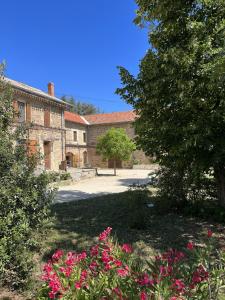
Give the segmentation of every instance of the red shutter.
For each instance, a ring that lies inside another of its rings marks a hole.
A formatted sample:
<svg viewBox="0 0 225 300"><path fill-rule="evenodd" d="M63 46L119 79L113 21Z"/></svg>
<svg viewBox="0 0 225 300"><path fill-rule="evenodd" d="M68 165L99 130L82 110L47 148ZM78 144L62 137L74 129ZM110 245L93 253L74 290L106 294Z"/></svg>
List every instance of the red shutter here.
<svg viewBox="0 0 225 300"><path fill-rule="evenodd" d="M26 103L26 121L27 123L31 123L31 104L30 103Z"/></svg>
<svg viewBox="0 0 225 300"><path fill-rule="evenodd" d="M50 107L46 107L44 113L44 126L46 127L50 127Z"/></svg>

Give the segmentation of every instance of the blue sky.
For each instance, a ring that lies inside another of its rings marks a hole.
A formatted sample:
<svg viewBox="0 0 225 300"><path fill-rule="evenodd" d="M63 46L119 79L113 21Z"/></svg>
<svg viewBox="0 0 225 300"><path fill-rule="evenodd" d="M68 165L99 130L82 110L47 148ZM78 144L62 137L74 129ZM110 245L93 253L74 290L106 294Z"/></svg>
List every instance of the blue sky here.
<svg viewBox="0 0 225 300"><path fill-rule="evenodd" d="M121 65L125 67L133 74L137 74L139 61L145 54L148 47L147 32L135 26L132 22L135 16L136 5L134 0L88 0L84 1L72 0L40 0L36 1L26 0L9 0L1 2L0 51L0 61L6 60L7 64L6 75L11 78L41 89L46 90L48 81L54 81L56 96L72 95L77 99L92 103L99 107L105 112L130 110L130 107L114 93L116 88L121 85L116 66Z"/></svg>

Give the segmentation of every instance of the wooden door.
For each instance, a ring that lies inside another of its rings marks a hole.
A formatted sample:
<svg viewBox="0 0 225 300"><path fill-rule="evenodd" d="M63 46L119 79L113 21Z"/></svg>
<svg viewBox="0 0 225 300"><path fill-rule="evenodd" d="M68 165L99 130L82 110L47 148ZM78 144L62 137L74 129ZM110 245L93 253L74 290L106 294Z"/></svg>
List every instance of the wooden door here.
<svg viewBox="0 0 225 300"><path fill-rule="evenodd" d="M51 142L49 141L45 141L44 144L44 153L45 169L47 170L51 169Z"/></svg>
<svg viewBox="0 0 225 300"><path fill-rule="evenodd" d="M108 160L108 168L114 168L114 161L115 160L112 159ZM122 161L120 160L116 160L116 168L122 168Z"/></svg>

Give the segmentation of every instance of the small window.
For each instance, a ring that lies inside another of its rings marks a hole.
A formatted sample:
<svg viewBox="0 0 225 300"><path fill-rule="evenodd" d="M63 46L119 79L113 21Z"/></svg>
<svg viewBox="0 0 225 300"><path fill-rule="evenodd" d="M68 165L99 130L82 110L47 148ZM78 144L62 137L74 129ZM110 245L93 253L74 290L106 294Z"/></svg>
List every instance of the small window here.
<svg viewBox="0 0 225 300"><path fill-rule="evenodd" d="M25 103L23 102L18 101L18 111L19 115L18 117L18 121L22 123L23 121L24 123L26 119L25 116L26 116L25 111Z"/></svg>
<svg viewBox="0 0 225 300"><path fill-rule="evenodd" d="M73 134L73 140L76 141L77 141L77 131L74 131Z"/></svg>
<svg viewBox="0 0 225 300"><path fill-rule="evenodd" d="M86 142L86 133L84 131L83 136L83 142Z"/></svg>

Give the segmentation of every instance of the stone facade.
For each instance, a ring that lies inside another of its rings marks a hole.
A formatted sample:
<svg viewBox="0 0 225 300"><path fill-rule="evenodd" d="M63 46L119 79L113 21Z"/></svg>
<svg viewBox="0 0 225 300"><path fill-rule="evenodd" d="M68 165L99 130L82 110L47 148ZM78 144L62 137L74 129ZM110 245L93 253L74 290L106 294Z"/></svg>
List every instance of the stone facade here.
<svg viewBox="0 0 225 300"><path fill-rule="evenodd" d="M91 165L98 167L104 167L104 168L108 167L108 161L103 161L101 157L101 156L96 153L96 149L97 137L106 133L106 131L113 127L116 128L123 128L131 139L134 139L135 135L134 129L132 123L133 122L125 122L123 123L99 124L89 126L88 129L88 151L89 161ZM126 161L122 162L122 167L125 168L132 168L134 164L149 164L149 158L142 152L144 151L137 150L132 153L130 161Z"/></svg>
<svg viewBox="0 0 225 300"><path fill-rule="evenodd" d="M106 133L106 131L113 127L116 128L124 128L128 136L132 139L134 139L135 135L134 129L131 121L104 123L96 124L92 124L88 123L88 116L82 117L87 120L84 122L74 113L74 119L70 112L69 115L64 118L69 119L65 121L66 133L66 158L69 166L74 167L83 167L88 166L105 168L109 167L109 161L103 161L102 157L96 153L97 138L102 135ZM134 164L138 164L147 165L150 161L148 157L140 150L137 150L132 153L130 161L119 162L122 168L132 168ZM86 143L83 139L83 136L84 132L86 135ZM74 138L74 132L76 133Z"/></svg>
<svg viewBox="0 0 225 300"><path fill-rule="evenodd" d="M66 169L66 166L79 168L86 167L111 167L110 162L102 160L101 156L97 155L96 150L97 138L111 128L124 128L128 136L134 140L135 134L132 124L136 117L134 111L105 114L101 114L86 116L83 117L66 110L67 104L54 96L54 84L48 83L48 94L42 91L10 79L6 79L12 86L14 90L14 107L21 114L14 123L26 122L29 128L27 144L32 152L40 151L42 158L37 168L57 171L60 169ZM132 168L134 164L148 165L150 161L142 151L137 150L133 152L130 160L126 162L118 162L119 166L125 168Z"/></svg>
<svg viewBox="0 0 225 300"><path fill-rule="evenodd" d="M54 97L54 95L50 95L39 90L30 87L20 83L9 80L9 82L12 86L14 90L14 107L19 113L19 117L15 121L15 125L17 126L22 122L27 124L28 129L27 140L27 144L32 153L37 152L41 153L41 159L37 167L39 169L52 170L57 171L64 166L66 166L65 159L66 159L65 152L66 136L64 116L64 112L66 108L66 104L62 101Z"/></svg>

